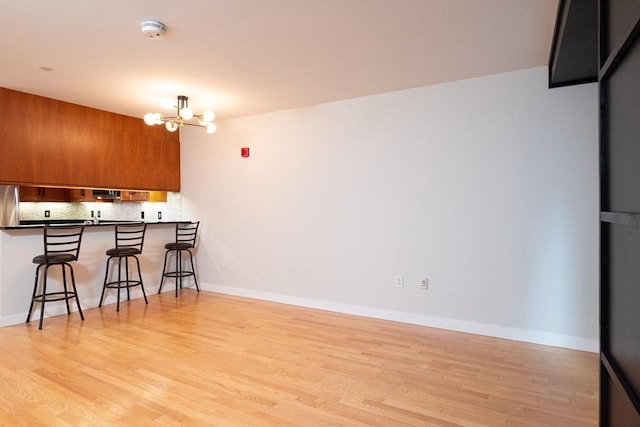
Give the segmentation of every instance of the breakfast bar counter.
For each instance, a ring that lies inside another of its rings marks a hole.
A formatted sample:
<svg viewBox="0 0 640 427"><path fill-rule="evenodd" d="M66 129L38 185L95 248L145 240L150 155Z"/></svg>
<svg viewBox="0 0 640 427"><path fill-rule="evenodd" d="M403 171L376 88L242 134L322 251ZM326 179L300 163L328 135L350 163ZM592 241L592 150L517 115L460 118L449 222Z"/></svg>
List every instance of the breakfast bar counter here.
<svg viewBox="0 0 640 427"><path fill-rule="evenodd" d="M32 295L36 265L32 263L32 259L43 252L43 236L44 222L1 227L0 236L0 327L25 322ZM115 225L125 223L133 223L138 221L103 221L85 225L78 261L74 263L77 288L82 308L98 307L104 279L106 264L106 250L114 246L115 236ZM175 221L159 222L155 221L148 224L142 253L139 257L145 290L149 294L157 293L160 283L165 244L174 240L176 224L183 221ZM65 305L61 300L59 303L47 303L45 310L45 316L67 313ZM58 268L50 270L50 279L48 287L62 286ZM104 304L115 303L116 299L113 293L106 297ZM132 290L131 299L142 297L140 290ZM50 221L51 226L69 224L68 222ZM172 286L166 286L166 291L171 291ZM76 225L84 222L70 221ZM32 317L38 318L39 313Z"/></svg>

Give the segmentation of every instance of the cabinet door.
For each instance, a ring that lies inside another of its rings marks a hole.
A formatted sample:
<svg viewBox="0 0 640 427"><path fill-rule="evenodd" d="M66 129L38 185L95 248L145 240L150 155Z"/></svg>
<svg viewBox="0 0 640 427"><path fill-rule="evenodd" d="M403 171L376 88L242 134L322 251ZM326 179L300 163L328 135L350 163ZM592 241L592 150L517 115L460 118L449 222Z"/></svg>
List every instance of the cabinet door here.
<svg viewBox="0 0 640 427"><path fill-rule="evenodd" d="M49 202L65 202L70 201L70 196L68 188L47 187L43 187L43 194L40 201Z"/></svg>
<svg viewBox="0 0 640 427"><path fill-rule="evenodd" d="M96 201L92 193L92 189L81 189L69 189L70 198L69 196L70 201L77 202L85 202Z"/></svg>
<svg viewBox="0 0 640 427"><path fill-rule="evenodd" d="M149 192L134 191L122 190L120 194L120 200L123 201L147 201L149 197Z"/></svg>
<svg viewBox="0 0 640 427"><path fill-rule="evenodd" d="M167 202L167 192L165 191L150 191L149 194L148 201L153 202Z"/></svg>
<svg viewBox="0 0 640 427"><path fill-rule="evenodd" d="M71 201L71 197L69 189L65 188L49 187L40 187L20 186L20 202L64 202Z"/></svg>
<svg viewBox="0 0 640 427"><path fill-rule="evenodd" d="M43 188L41 187L19 186L19 194L20 202L39 202L42 196Z"/></svg>

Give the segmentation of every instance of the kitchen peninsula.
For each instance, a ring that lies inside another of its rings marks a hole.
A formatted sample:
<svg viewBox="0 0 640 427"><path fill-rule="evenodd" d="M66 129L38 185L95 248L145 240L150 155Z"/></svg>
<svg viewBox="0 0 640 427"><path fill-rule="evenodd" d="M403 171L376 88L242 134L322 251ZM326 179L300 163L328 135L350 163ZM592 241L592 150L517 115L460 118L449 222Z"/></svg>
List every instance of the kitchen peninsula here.
<svg viewBox="0 0 640 427"><path fill-rule="evenodd" d="M25 322L30 302L36 265L32 263L32 258L43 252L43 225L31 224L2 227L0 238L0 327ZM77 288L82 308L96 307L99 301L106 267L105 251L114 245L114 225L122 221L105 222L86 225L82 241L78 263L74 263ZM175 221L162 222L149 221L142 254L139 257L145 289L149 295L157 292L161 278L164 244L175 239ZM45 316L66 314L66 308L63 301L46 303ZM59 268L52 268L49 274L48 288L61 286ZM108 294L104 304L110 304L116 302L115 291ZM143 295L139 289L131 289L131 298L139 298ZM39 306L36 307L32 320L39 318ZM172 292L172 286L165 286L166 292ZM192 286L191 282L185 282L185 286Z"/></svg>

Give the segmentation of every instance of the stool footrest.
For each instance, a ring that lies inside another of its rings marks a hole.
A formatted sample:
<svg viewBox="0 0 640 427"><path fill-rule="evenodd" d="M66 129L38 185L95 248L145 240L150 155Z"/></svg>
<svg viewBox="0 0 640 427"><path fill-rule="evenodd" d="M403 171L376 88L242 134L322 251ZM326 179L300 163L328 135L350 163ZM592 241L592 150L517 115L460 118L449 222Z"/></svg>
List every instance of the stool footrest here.
<svg viewBox="0 0 640 427"><path fill-rule="evenodd" d="M163 276L168 277L175 277L173 278L180 277L186 277L194 275L194 272L188 271L171 271L163 273Z"/></svg>
<svg viewBox="0 0 640 427"><path fill-rule="evenodd" d="M71 291L62 291L58 292L54 292L43 294L36 295L33 297L33 301L38 302L45 302L56 301L67 300L72 299L77 297L76 293Z"/></svg>
<svg viewBox="0 0 640 427"><path fill-rule="evenodd" d="M119 281L114 281L103 284L105 288L110 288L114 289L119 288L128 288L136 286L141 286L142 282L139 280L123 280Z"/></svg>

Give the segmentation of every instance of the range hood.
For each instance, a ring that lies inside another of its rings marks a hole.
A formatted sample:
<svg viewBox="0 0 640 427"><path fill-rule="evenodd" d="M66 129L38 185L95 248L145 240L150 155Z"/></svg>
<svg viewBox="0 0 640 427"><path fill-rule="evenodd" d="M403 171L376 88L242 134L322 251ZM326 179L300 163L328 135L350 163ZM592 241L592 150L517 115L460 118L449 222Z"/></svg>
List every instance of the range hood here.
<svg viewBox="0 0 640 427"><path fill-rule="evenodd" d="M92 192L94 198L98 200L115 200L120 199L120 191L118 190L110 190L94 189Z"/></svg>

